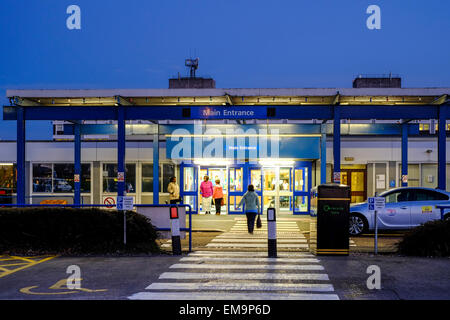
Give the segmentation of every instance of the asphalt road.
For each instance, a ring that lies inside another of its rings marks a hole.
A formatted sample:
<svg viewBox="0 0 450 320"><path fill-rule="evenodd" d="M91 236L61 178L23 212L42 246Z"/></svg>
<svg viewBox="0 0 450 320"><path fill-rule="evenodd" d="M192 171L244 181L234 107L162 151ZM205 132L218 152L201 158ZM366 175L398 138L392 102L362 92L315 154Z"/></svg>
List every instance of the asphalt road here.
<svg viewBox="0 0 450 320"><path fill-rule="evenodd" d="M133 257L56 257L9 274L0 276L0 299L23 299L28 300L37 299L41 300L54 299L92 299L111 300L128 299L131 295L144 291L146 287L157 281L161 274L170 270L170 266L179 263L181 257L163 256ZM446 258L416 258L385 255L354 254L348 257L319 257L320 263L324 268L337 295L341 300L354 299L385 299L389 300L406 299L450 299L450 260ZM81 271L81 289L69 290L66 285L66 279L71 275L66 273L67 268L72 265L79 266ZM369 290L366 283L369 276L366 269L372 265L379 266L381 273L381 289L375 289ZM204 273L213 273L215 270L205 270ZM289 270L276 272L289 274ZM196 295L196 290L189 294Z"/></svg>

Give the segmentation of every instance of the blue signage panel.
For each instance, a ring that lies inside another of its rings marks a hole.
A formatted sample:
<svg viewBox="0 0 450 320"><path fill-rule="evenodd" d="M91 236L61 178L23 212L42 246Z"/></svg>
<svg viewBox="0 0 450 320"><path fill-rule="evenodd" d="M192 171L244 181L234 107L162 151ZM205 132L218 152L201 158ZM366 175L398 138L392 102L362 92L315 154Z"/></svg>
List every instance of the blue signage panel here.
<svg viewBox="0 0 450 320"><path fill-rule="evenodd" d="M191 118L198 119L263 119L267 118L267 107L263 106L234 106L230 107L222 106L203 106L201 107L191 107Z"/></svg>
<svg viewBox="0 0 450 320"><path fill-rule="evenodd" d="M262 136L242 137L227 137L226 135L213 137L206 135L202 137L192 137L188 136L178 137L167 137L166 145L167 159L187 159L185 160L204 158L251 159L283 158L300 159L318 159L320 156L320 137L281 137L274 139Z"/></svg>

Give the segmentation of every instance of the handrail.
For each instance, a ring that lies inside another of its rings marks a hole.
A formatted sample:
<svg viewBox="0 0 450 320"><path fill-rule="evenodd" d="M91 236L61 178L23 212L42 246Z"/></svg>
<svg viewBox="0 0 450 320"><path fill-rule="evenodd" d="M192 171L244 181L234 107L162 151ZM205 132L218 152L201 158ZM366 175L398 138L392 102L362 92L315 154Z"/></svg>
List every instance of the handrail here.
<svg viewBox="0 0 450 320"><path fill-rule="evenodd" d="M0 208L3 207L50 207L71 208L75 208L98 207L110 207L110 205L100 204L80 204L76 205L72 204L73 205L65 204L66 205L60 204L0 204ZM192 252L192 207L188 204L157 204L159 205L153 204L134 204L134 207L169 207L173 206L182 207L187 207L189 216L189 228L180 228L180 231L189 231L189 252ZM154 228L158 231L170 231L170 228Z"/></svg>

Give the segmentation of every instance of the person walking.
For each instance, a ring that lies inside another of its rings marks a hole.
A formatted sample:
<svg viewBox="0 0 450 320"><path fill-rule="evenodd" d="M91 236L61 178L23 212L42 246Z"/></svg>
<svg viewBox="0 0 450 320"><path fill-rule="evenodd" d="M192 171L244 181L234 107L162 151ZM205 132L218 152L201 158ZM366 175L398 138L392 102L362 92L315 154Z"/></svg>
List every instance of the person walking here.
<svg viewBox="0 0 450 320"><path fill-rule="evenodd" d="M239 203L237 208L240 209L242 203L245 203L245 211L247 218L248 233L253 234L254 227L256 215L259 214L260 210L260 203L259 198L255 191L254 192L254 187L251 183L248 187L248 191L244 194L240 202Z"/></svg>
<svg viewBox="0 0 450 320"><path fill-rule="evenodd" d="M169 193L169 196L170 204L175 204L180 202L180 190L178 185L176 182L176 177L171 177L170 180L170 182L167 189Z"/></svg>
<svg viewBox="0 0 450 320"><path fill-rule="evenodd" d="M223 189L221 185L220 186L220 181L218 178L215 182L216 184L213 189L213 197L216 210L216 215L220 215L221 213L221 207L223 204L223 197L224 197L223 193Z"/></svg>
<svg viewBox="0 0 450 320"><path fill-rule="evenodd" d="M213 186L211 181L209 181L209 178L206 174L200 186L200 193L202 197L202 205L203 209L205 212L205 214L210 214L211 208L212 199L213 191Z"/></svg>

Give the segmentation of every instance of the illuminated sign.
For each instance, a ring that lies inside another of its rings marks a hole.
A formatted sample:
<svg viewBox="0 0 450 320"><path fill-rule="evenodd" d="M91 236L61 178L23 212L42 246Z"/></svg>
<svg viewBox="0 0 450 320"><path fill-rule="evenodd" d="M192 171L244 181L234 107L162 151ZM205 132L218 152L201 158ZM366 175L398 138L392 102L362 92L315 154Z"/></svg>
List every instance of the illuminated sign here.
<svg viewBox="0 0 450 320"><path fill-rule="evenodd" d="M243 107L233 106L233 108L228 107L214 106L206 106L208 107L192 108L191 111L191 117L194 118L219 119L263 119L267 118L267 109L264 107L253 108L251 107Z"/></svg>

